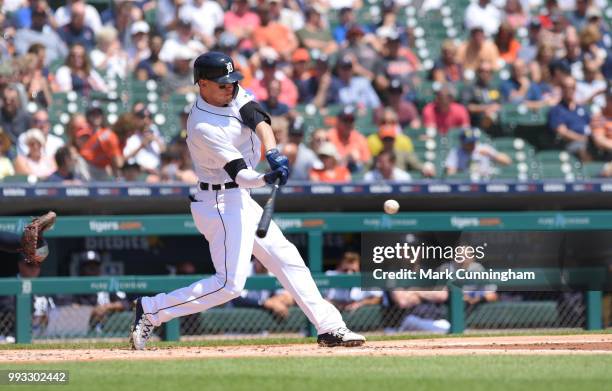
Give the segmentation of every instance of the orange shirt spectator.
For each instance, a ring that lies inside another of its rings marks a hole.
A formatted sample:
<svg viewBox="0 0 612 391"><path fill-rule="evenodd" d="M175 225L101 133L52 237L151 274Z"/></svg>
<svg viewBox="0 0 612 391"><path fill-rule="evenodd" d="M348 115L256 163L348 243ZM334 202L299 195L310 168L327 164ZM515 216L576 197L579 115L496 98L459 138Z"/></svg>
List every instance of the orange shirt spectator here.
<svg viewBox="0 0 612 391"><path fill-rule="evenodd" d="M254 29L252 37L255 45L258 48L269 46L276 50L277 53L282 56L283 59L289 61L293 52L298 46L298 41L293 31L284 25L270 19L269 6L267 5L263 5L258 8L258 15L260 19L260 25Z"/></svg>
<svg viewBox="0 0 612 391"><path fill-rule="evenodd" d="M495 37L495 44L499 52L500 58L504 60L507 63L512 63L517 57L519 51L521 47L520 43L515 38L515 32L511 25L507 22L503 22L500 26L498 32Z"/></svg>
<svg viewBox="0 0 612 391"><path fill-rule="evenodd" d="M476 26L471 30L469 40L460 45L457 52L457 59L464 69L476 70L480 63L484 61L491 63L495 67L496 71L499 67L499 52L497 46L492 41L487 40L481 27Z"/></svg>
<svg viewBox="0 0 612 391"><path fill-rule="evenodd" d="M440 89L436 94L434 102L429 103L424 107L423 114L423 122L425 127L431 127L436 128L439 133L446 134L450 128L466 127L470 126L469 114L466 108L461 104L453 102L454 91L450 87L446 86Z"/></svg>
<svg viewBox="0 0 612 391"><path fill-rule="evenodd" d="M351 106L346 106L338 116L336 127L328 130L328 139L334 146L337 152L339 160L350 165L362 165L368 163L372 157L365 137L354 128L354 123L355 119L354 115L355 109Z"/></svg>
<svg viewBox="0 0 612 391"><path fill-rule="evenodd" d="M322 164L321 168L312 168L309 174L310 180L316 182L334 183L351 181L351 175L346 166L338 164L338 154L333 144L329 142L324 142L316 152Z"/></svg>

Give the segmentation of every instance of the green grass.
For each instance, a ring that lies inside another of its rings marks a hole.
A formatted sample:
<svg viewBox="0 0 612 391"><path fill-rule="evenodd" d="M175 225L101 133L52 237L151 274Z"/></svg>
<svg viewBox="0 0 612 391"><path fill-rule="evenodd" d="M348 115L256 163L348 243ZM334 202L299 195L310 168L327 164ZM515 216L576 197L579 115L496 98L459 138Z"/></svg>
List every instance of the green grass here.
<svg viewBox="0 0 612 391"><path fill-rule="evenodd" d="M211 359L162 361L72 362L68 363L24 365L0 365L0 369L65 369L70 371L70 384L61 390L148 390L208 391L257 390L317 390L322 391L345 390L412 390L491 391L504 390L531 391L570 390L574 391L609 390L612 383L612 356L577 356L455 356L433 357L343 357ZM15 388L21 390L48 390L48 386L23 386Z"/></svg>
<svg viewBox="0 0 612 391"><path fill-rule="evenodd" d="M427 338L450 338L473 337L506 336L537 335L567 335L612 333L612 329L588 331L573 329L558 329L554 330L529 330L481 332L471 332L467 334L450 334L446 335L436 334L413 334L368 336L368 341L422 339ZM225 346L254 345L269 345L314 343L316 338L292 337L266 337L262 338L218 339L191 341L167 342L163 341L147 343L148 347L167 348L182 346L212 347ZM29 349L97 349L126 347L127 337L125 342L57 342L26 344L0 344L0 350Z"/></svg>

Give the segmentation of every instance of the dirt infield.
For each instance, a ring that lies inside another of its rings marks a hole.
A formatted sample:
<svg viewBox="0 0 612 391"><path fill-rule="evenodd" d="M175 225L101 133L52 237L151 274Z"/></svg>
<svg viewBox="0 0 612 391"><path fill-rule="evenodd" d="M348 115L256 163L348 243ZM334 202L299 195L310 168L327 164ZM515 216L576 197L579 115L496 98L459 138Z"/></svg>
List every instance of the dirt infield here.
<svg viewBox="0 0 612 391"><path fill-rule="evenodd" d="M123 360L157 360L180 359L246 357L325 357L349 355L384 356L472 355L509 354L547 355L564 354L603 354L612 355L612 334L581 334L583 335L472 337L378 341L372 341L361 347L351 348L321 348L314 344L270 345L252 345L217 347L180 347L156 348L144 351L132 351L128 349L63 349L3 350L0 356L0 363L34 363L68 361Z"/></svg>

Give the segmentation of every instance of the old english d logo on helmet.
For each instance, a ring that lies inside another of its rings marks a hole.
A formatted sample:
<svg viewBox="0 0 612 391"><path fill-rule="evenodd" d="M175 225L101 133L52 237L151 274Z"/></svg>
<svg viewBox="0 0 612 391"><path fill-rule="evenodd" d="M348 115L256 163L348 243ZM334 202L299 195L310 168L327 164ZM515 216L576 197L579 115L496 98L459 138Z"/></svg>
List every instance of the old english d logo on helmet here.
<svg viewBox="0 0 612 391"><path fill-rule="evenodd" d="M218 52L208 52L201 55L194 61L194 83L197 83L201 79L210 80L220 84L231 84L236 83L243 79L243 75L235 69L232 59L224 53Z"/></svg>

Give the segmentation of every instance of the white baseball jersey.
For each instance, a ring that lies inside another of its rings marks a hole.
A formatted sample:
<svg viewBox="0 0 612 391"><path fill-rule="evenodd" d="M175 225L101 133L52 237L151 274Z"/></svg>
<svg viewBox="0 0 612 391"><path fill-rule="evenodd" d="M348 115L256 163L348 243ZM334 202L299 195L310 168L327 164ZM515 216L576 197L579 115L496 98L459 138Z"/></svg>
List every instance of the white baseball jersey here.
<svg viewBox="0 0 612 391"><path fill-rule="evenodd" d="M236 159L243 158L249 168L254 168L260 160L261 154L261 143L253 130L246 125L241 116L240 109L246 104L253 101L253 97L240 86L237 95L228 106L224 107L213 106L198 97L192 108L187 123L187 142L196 174L201 182L216 184L220 184L233 181L224 169L225 164Z"/></svg>

